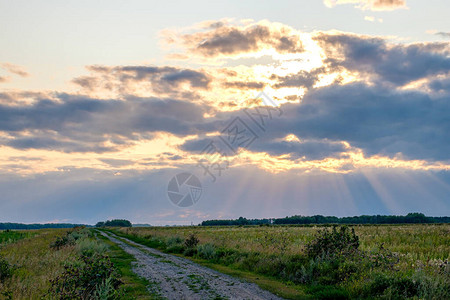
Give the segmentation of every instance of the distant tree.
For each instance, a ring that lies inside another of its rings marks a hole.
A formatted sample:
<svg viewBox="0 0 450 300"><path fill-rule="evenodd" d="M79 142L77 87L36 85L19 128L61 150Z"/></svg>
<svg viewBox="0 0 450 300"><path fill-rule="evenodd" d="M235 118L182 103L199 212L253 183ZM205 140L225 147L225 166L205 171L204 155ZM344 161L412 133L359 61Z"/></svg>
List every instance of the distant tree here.
<svg viewBox="0 0 450 300"><path fill-rule="evenodd" d="M312 216L297 216L299 215L283 218L273 219L273 223L270 219L247 219L243 217L233 220L208 220L201 223L202 226L219 226L242 225L250 225L273 224L277 225L292 224L300 224L304 225L311 224L391 224L414 223L412 224L421 223L450 223L450 217L428 217L421 213L410 213L405 216L385 215L367 215L348 217L341 217L316 215Z"/></svg>
<svg viewBox="0 0 450 300"><path fill-rule="evenodd" d="M106 222L100 222L102 221L98 222L97 222L95 226L96 227L104 227L105 223Z"/></svg>
<svg viewBox="0 0 450 300"><path fill-rule="evenodd" d="M132 225L130 221L123 219L115 219L111 220L108 220L104 222L98 222L96 225L96 227L132 227Z"/></svg>

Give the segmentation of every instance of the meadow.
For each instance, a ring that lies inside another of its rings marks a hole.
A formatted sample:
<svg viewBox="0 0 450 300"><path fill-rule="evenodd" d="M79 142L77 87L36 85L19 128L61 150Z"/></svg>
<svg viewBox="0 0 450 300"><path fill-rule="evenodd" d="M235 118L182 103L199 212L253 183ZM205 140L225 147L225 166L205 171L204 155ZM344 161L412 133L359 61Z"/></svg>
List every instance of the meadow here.
<svg viewBox="0 0 450 300"><path fill-rule="evenodd" d="M148 299L153 298L148 294L147 287L148 283L131 272L133 257L100 236L95 231L81 227L73 229L43 229L26 231L8 230L0 232L0 299Z"/></svg>
<svg viewBox="0 0 450 300"><path fill-rule="evenodd" d="M288 299L450 299L450 224L409 225L331 226L224 226L159 227L99 229L114 232L118 235L172 254L186 257L204 265L234 276L245 278L278 295ZM156 295L149 295L147 288L150 283L140 278L131 271L134 258L98 233L98 229L79 228L75 229L46 229L26 231L0 231L0 299L84 299L87 295L92 299L153 299Z"/></svg>
<svg viewBox="0 0 450 300"><path fill-rule="evenodd" d="M352 240L350 228L341 236L338 229L333 237L331 226L221 226L126 228L114 231L123 236L170 253L187 256L205 263L234 270L264 276L292 287L291 291L286 291L281 295L287 298L336 299L361 298L410 299L450 299L450 224L409 225L386 225L352 226L357 241L350 246L341 244L341 240ZM319 245L315 253L308 252L315 244ZM336 251L321 251L322 248L335 249ZM268 288L276 293L276 287L271 288L269 283Z"/></svg>

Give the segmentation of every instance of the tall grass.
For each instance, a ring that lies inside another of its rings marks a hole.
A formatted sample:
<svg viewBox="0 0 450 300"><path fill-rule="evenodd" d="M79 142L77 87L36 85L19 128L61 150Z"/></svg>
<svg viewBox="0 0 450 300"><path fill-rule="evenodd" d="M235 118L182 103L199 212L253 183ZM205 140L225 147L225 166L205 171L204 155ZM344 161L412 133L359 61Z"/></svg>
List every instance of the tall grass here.
<svg viewBox="0 0 450 300"><path fill-rule="evenodd" d="M33 299L38 298L46 292L50 285L50 280L60 274L63 270L63 262L69 261L73 259L74 247L69 247L56 251L51 251L49 247L50 243L58 236L65 233L66 229L45 229L34 232L35 236L29 239L22 239L1 248L0 253L15 269L11 278L7 279L2 283L0 283L0 291L7 292L12 292L13 299Z"/></svg>
<svg viewBox="0 0 450 300"><path fill-rule="evenodd" d="M441 299L450 298L450 266L448 262L450 254L450 224L434 225L399 225L353 226L356 236L346 231L317 235L325 226L255 226L233 227L182 227L122 228L119 233L167 252L181 253L240 270L270 276L286 283L295 284L306 284L308 292L316 299L359 297L365 298L382 297L390 299L416 297L427 299ZM187 246L186 242L192 239L193 234L200 242L195 248ZM316 241L322 235L323 241L311 249L311 242ZM351 251L347 251L343 244L352 243ZM334 246L337 250L335 254L330 255L330 250Z"/></svg>

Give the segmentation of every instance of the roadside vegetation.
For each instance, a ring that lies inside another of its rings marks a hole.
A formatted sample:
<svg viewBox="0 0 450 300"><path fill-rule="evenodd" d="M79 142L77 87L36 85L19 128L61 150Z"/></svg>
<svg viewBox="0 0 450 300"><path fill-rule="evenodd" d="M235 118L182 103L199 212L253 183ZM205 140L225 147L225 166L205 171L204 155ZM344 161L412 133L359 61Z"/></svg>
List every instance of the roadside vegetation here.
<svg viewBox="0 0 450 300"><path fill-rule="evenodd" d="M0 245L0 299L150 299L146 290L146 283L131 272L131 263L133 259L107 244L102 238L98 238L93 230L82 227L77 227L73 229L48 229L32 231L14 231L0 232L0 237L3 241Z"/></svg>
<svg viewBox="0 0 450 300"><path fill-rule="evenodd" d="M275 280L302 292L282 294L284 297L293 298L334 299L371 299L375 298L392 299L450 299L450 225L429 225L362 226L346 227L320 226L312 227L286 226L199 227L178 227L124 228L114 231L120 235L135 241L167 252L185 256L207 264L219 266L247 274L258 274ZM265 288L272 290L270 281Z"/></svg>

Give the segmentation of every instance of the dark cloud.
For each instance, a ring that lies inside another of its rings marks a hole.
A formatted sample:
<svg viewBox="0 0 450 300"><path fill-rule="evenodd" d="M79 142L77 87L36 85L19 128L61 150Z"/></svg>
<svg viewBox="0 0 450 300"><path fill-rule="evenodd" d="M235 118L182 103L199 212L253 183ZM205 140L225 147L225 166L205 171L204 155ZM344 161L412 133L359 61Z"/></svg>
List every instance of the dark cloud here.
<svg viewBox="0 0 450 300"><path fill-rule="evenodd" d="M277 132L278 137L284 136L288 133L293 133L301 139L326 139L330 141L346 141L355 147L361 148L368 155L382 154L392 157L399 153L408 159L443 160L450 160L450 103L448 94L432 98L425 93L418 91L395 91L378 86L370 86L360 83L343 85L333 85L313 90L306 94L300 105L288 104L283 106L284 116L271 127L272 132Z"/></svg>
<svg viewBox="0 0 450 300"><path fill-rule="evenodd" d="M231 82L227 82L223 83L223 86L227 88L246 89L255 89L260 90L264 88L265 84L266 83L258 82L254 82L236 81L229 81Z"/></svg>
<svg viewBox="0 0 450 300"><path fill-rule="evenodd" d="M324 74L327 72L326 68L316 68L309 72L305 71L301 71L296 74L291 75L283 76L272 75L270 79L278 82L272 86L276 88L289 87L303 87L308 89L312 87L319 79L319 75Z"/></svg>
<svg viewBox="0 0 450 300"><path fill-rule="evenodd" d="M81 76L71 81L89 91L93 91L97 89L116 90L122 93L132 93L136 86L128 87L134 84L141 84L146 89L150 89L158 93L167 93L180 94L180 84L187 83L191 88L200 89L208 89L211 78L207 73L198 70L182 69L171 67L141 66L121 66L117 67L99 66L91 66L87 68L94 74L87 76Z"/></svg>
<svg viewBox="0 0 450 300"><path fill-rule="evenodd" d="M408 45L394 44L387 44L385 40L381 38L366 37L349 34L332 34L320 33L315 38L326 52L327 56L326 62L331 68L343 67L349 70L361 72L373 77L386 83L401 86L413 81L434 75L445 74L450 70L450 48L448 43L412 44Z"/></svg>
<svg viewBox="0 0 450 300"><path fill-rule="evenodd" d="M250 150L258 152L265 152L271 155L278 156L286 154L290 154L290 158L293 159L303 158L307 160L320 160L329 157L336 157L347 151L345 144L341 142L333 142L326 140L303 140L299 142L298 141L272 140L265 141L261 139L256 141L250 146Z"/></svg>
<svg viewBox="0 0 450 300"><path fill-rule="evenodd" d="M431 81L430 82L428 85L434 92L450 92L450 78L446 78L442 79L435 79Z"/></svg>
<svg viewBox="0 0 450 300"><path fill-rule="evenodd" d="M65 94L59 94L58 100L38 99L32 104L21 106L10 106L0 104L0 130L8 133L10 137L1 139L3 144L20 149L51 149L69 152L99 152L112 151L121 146L131 144L142 139L153 139L153 133L162 131L182 136L206 130L213 130L214 124L206 122L203 117L207 107L188 102L170 99L144 98L130 98L126 101L120 100L102 100ZM27 131L31 134L21 134Z"/></svg>
<svg viewBox="0 0 450 300"><path fill-rule="evenodd" d="M221 55L234 55L243 53L256 52L265 48L273 48L282 53L294 53L303 52L303 47L300 38L297 34L292 34L287 28L277 29L273 29L268 26L258 24L253 26L244 28L230 25L226 26L213 27L211 30L204 32L199 32L182 36L183 42L189 51L209 57L213 57Z"/></svg>

